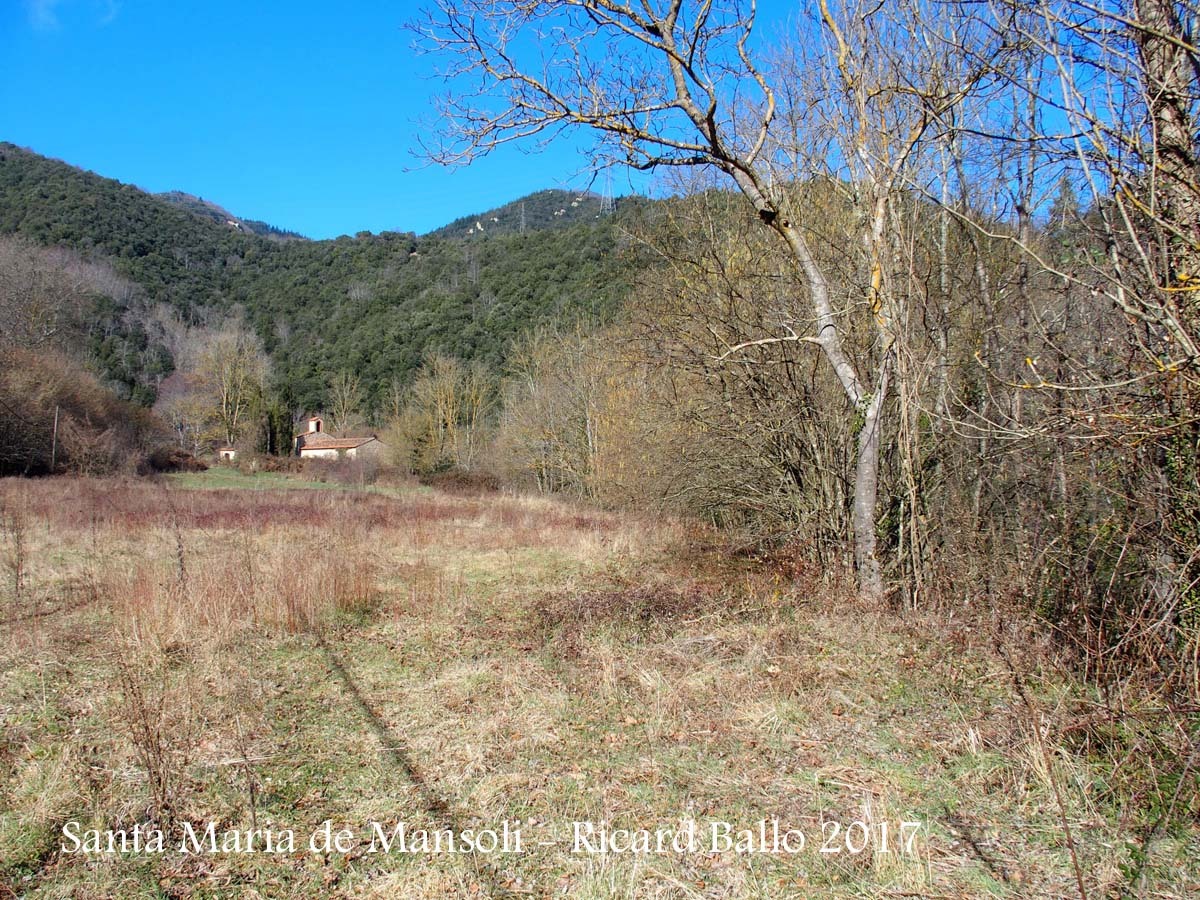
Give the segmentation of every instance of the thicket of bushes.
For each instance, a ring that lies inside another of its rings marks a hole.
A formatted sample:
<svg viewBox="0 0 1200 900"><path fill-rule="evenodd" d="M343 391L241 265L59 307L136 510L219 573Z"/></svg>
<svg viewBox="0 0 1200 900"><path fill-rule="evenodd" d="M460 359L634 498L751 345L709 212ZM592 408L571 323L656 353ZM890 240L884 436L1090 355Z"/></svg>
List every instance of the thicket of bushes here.
<svg viewBox="0 0 1200 900"><path fill-rule="evenodd" d="M1119 310L1049 272L1031 272L1004 235L974 243L963 227L950 228L948 252L939 253L936 209L914 207L908 240L917 270L948 260L949 297L922 285L905 286L911 318L918 325L907 332L901 386L886 404L882 482L876 527L892 603L983 616L1032 615L1043 620L1082 671L1112 683L1144 678L1174 704L1196 702L1200 612L1195 579L1200 532L1200 490L1197 486L1200 399L1193 382L1150 370ZM798 275L751 216L731 214L727 199L708 195L675 202L670 229L657 219L639 234L669 263L645 276L621 322L603 329L549 328L529 336L510 356L506 374L483 395L465 367L441 359L428 365L390 435L396 463L425 475L456 470L528 490L567 494L612 507L669 509L740 529L752 540L791 547L803 566L849 570L854 439L861 423L811 345L801 341L765 341L727 357L729 347L778 335L772 312L803 292ZM1056 215L1035 233L1033 251L1081 266L1102 251L1104 235L1069 193L1060 198ZM850 295L866 276L823 235L837 291ZM1003 309L960 298L977 290L982 265L996 283L1010 284ZM847 331L854 353L870 354L870 335Z"/></svg>
<svg viewBox="0 0 1200 900"><path fill-rule="evenodd" d="M115 396L91 374L55 350L38 352L17 348L0 348L0 475L37 475L59 472L86 474L133 473L148 466L153 453L170 439L160 421L150 411ZM159 457L158 465L174 465L167 459Z"/></svg>

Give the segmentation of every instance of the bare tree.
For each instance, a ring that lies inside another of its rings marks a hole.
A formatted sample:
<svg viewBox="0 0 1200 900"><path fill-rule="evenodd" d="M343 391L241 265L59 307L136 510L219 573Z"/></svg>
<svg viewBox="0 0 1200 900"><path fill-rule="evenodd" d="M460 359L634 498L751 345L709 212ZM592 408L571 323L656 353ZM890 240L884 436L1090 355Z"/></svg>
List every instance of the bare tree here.
<svg viewBox="0 0 1200 900"><path fill-rule="evenodd" d="M577 330L565 333L546 331L531 335L509 360L510 377L505 386L504 406L500 424L500 451L509 464L533 479L540 491L551 492L563 491L596 498L611 484L602 473L607 448L607 393L604 366L608 361L595 352L596 342ZM620 414L627 419L636 412L625 407Z"/></svg>
<svg viewBox="0 0 1200 900"><path fill-rule="evenodd" d="M446 163L465 163L509 141L546 140L566 128L588 128L597 138L597 154L604 160L642 167L703 167L717 170L734 183L763 223L785 246L804 277L808 311L780 324L779 335L762 339L816 344L839 382L855 418L859 419L853 502L853 532L860 589L865 598L881 599L884 588L876 546L875 525L883 414L894 369L895 297L885 284L889 203L899 185L898 174L932 125L971 88L974 78L942 65L915 82L894 76L919 74L919 60L909 60L902 73L891 68L901 55L881 52L888 44L876 43L869 49L886 58L886 65L868 69L854 36L875 37L898 23L881 15L879 5L852 7L836 15L823 2L816 20L807 22L805 40L825 42L831 52L812 57L830 73L827 98L844 113L842 155L865 180L861 194L867 217L860 233L870 272L860 295L849 300L849 308L874 323L876 345L869 357L855 360L846 344L847 320L834 297L830 277L812 249L813 221L809 211L777 181L801 177L787 151L813 136L803 133L806 107L820 99L795 93L785 80L779 90L767 65L755 58L755 3L714 4L684 0L634 4L608 0L569 0L553 3L436 0L415 27L430 47L449 60L447 77L480 85L477 93L450 93L441 104L443 141L426 148L431 159ZM883 137L892 126L901 129L888 143ZM744 348L735 345L726 351L731 357Z"/></svg>
<svg viewBox="0 0 1200 900"><path fill-rule="evenodd" d="M192 454L201 454L207 442L211 440L210 425L212 405L197 384L196 374L191 372L175 372L162 383L153 409L169 426L180 449Z"/></svg>
<svg viewBox="0 0 1200 900"><path fill-rule="evenodd" d="M204 409L216 439L234 445L247 433L254 408L261 398L267 372L266 356L255 338L236 325L205 335L195 357L195 382L204 399Z"/></svg>
<svg viewBox="0 0 1200 900"><path fill-rule="evenodd" d="M430 472L450 467L469 471L475 464L491 403L491 389L482 368L477 365L465 365L458 359L436 354L425 361L405 399L404 407L390 425L391 442L396 445L401 462L415 471Z"/></svg>
<svg viewBox="0 0 1200 900"><path fill-rule="evenodd" d="M399 418L407 401L408 389L404 381L398 376L393 376L386 386L384 412L386 420L393 421Z"/></svg>
<svg viewBox="0 0 1200 900"><path fill-rule="evenodd" d="M958 440L955 478L974 479L966 532L983 551L988 590L1004 580L1002 547L1016 559L1010 592L1042 599L1042 610L1098 677L1151 665L1167 685L1195 694L1199 640L1194 612L1200 576L1200 369L1196 272L1200 266L1200 159L1196 138L1200 98L1195 4L1153 0L1000 0L956 5L959 13L1014 48L988 72L996 102L960 104L940 127L944 157L931 181L904 175L909 191L941 206L942 281L953 294L952 242L975 264L972 307L945 306L943 320L958 330L946 333L946 401L918 404ZM972 67L996 62L988 43L955 40ZM941 538L964 553L956 536L943 530ZM947 492L943 510L956 503Z"/></svg>
<svg viewBox="0 0 1200 900"><path fill-rule="evenodd" d="M681 198L658 207L651 223L633 228L656 252L662 264L648 271L629 305L633 347L623 348L618 335L605 334L599 347L613 344L627 356L647 361L656 373L637 401L651 404L652 425L637 437L650 450L637 477L659 484L663 500L723 522L747 525L761 533L790 537L812 558L831 565L844 564L850 523L855 433L844 392L831 370L806 342L776 341L781 321L790 322L798 276L789 265L789 252L747 211L736 195L714 190L696 173L675 186ZM851 207L828 184L813 189L810 203L820 203L827 233L852 223ZM825 250L822 266L832 270L834 255ZM743 349L722 359L732 345ZM627 416L647 415L635 408Z"/></svg>
<svg viewBox="0 0 1200 900"><path fill-rule="evenodd" d="M133 287L114 273L108 265L86 262L70 250L40 247L18 236L0 236L0 344L35 349L52 345L62 347L79 343L89 301L96 295L104 294L125 301L133 294Z"/></svg>
<svg viewBox="0 0 1200 900"><path fill-rule="evenodd" d="M328 413L331 419L331 429L336 433L340 433L355 424L362 408L362 395L360 379L355 375L347 372L338 372L330 379L328 390Z"/></svg>
<svg viewBox="0 0 1200 900"><path fill-rule="evenodd" d="M1133 321L1157 334L1143 348L1154 367L1200 369L1197 321L1192 300L1200 284L1200 156L1195 137L1200 98L1200 53L1194 33L1197 11L1193 5L1160 0L1047 0L1033 5L1001 4L992 14L1045 62L1044 75L1018 85L1041 109L1057 109L1058 129L1027 128L1017 137L1037 147L1047 161L1046 177L1053 183L1064 177L1081 187L1094 209L1108 247L1096 264L1078 272L1064 271L1022 239L1022 246L1040 267L1101 293ZM994 121L981 124L981 129L993 134L998 130Z"/></svg>

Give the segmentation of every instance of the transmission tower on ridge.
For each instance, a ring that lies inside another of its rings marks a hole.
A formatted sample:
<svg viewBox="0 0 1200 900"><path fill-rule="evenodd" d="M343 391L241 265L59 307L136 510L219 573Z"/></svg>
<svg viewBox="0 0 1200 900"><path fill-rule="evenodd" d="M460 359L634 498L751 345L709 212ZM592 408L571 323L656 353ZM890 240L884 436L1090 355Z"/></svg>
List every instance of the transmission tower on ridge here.
<svg viewBox="0 0 1200 900"><path fill-rule="evenodd" d="M601 196L600 207L600 215L607 215L613 213L615 209L615 203L613 195L612 180L612 176L610 171L606 171L604 184Z"/></svg>

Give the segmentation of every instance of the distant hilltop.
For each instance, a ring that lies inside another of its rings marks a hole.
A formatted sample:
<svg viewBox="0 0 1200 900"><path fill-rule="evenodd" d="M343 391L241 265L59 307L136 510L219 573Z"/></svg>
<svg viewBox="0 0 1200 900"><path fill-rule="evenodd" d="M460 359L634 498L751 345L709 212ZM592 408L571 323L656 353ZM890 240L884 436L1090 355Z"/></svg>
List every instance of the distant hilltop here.
<svg viewBox="0 0 1200 900"><path fill-rule="evenodd" d="M460 238L483 235L520 233L596 221L604 215L615 210L618 203L626 202L627 198L616 200L591 192L572 192L559 189L548 189L534 193L491 210L461 217L442 227L428 233L427 237L446 238Z"/></svg>
<svg viewBox="0 0 1200 900"><path fill-rule="evenodd" d="M239 218L217 204L194 195L179 191L169 191L153 195L171 204L199 216L210 219L238 230L251 232L267 238L279 240L308 240L308 238L294 231L279 228L263 221Z"/></svg>

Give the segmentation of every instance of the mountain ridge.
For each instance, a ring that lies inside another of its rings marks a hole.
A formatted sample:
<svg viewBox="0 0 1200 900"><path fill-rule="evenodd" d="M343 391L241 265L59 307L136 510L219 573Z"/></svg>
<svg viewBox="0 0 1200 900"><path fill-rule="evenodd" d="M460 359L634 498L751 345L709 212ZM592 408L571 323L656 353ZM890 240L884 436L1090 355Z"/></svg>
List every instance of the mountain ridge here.
<svg viewBox="0 0 1200 900"><path fill-rule="evenodd" d="M219 204L179 190L171 190L150 195L180 208L238 230L244 230L270 239L283 240L311 240L298 232L278 227L260 220L243 218L235 215Z"/></svg>
<svg viewBox="0 0 1200 900"><path fill-rule="evenodd" d="M378 407L392 382L408 382L430 352L438 352L481 363L497 374L519 336L543 324L580 318L603 322L617 313L636 267L627 240L615 225L630 202L624 199L613 214L600 215L599 197L541 191L492 210L498 227L452 236L464 221L480 221L487 213L464 217L427 235L391 231L321 240L281 240L230 225L224 208L179 191L166 198L9 144L0 144L0 234L17 234L44 246L63 246L112 268L136 287L136 297L106 298L95 314L105 347L97 366L102 376L124 387L124 395L152 403L156 384L169 369L150 329L139 326L147 311L163 306L188 327L233 319L253 331L271 358L273 389L287 407L320 408L332 373L353 372L361 378L370 403ZM142 357L157 360L152 371L141 367ZM520 205L525 204L525 232L520 229Z"/></svg>
<svg viewBox="0 0 1200 900"><path fill-rule="evenodd" d="M445 225L426 233L425 237L474 237L499 233L519 233L594 221L615 211L617 200L609 204L600 195L589 192L573 192L560 189L544 189L515 199L492 209L462 216Z"/></svg>

